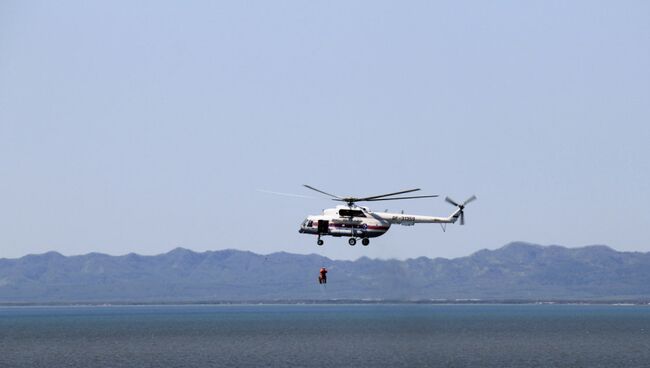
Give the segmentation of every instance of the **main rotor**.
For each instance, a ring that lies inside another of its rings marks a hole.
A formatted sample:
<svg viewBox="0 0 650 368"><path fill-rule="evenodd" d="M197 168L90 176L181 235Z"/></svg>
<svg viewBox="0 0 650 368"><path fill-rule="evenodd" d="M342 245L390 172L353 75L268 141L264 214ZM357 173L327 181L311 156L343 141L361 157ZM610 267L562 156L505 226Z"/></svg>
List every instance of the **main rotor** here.
<svg viewBox="0 0 650 368"><path fill-rule="evenodd" d="M372 196L364 197L342 197L332 194L323 191L308 185L302 184L307 188L325 195L330 196L332 200L347 203L347 205L351 207L357 202L387 201L388 200L416 199L421 198L429 198L438 197L438 195L410 196L402 197L387 198L394 196L414 192L421 190L420 188L405 190L391 193Z"/></svg>

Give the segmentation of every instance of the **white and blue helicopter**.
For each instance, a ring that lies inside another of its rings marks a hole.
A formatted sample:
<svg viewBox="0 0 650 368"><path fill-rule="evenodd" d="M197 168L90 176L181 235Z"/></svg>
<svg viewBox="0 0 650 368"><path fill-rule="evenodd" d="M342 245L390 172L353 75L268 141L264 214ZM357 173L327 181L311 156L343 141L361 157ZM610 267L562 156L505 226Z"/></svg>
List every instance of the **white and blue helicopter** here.
<svg viewBox="0 0 650 368"><path fill-rule="evenodd" d="M363 245L367 247L370 238L378 237L386 233L392 224L398 224L406 226L411 226L417 223L437 223L442 225L444 231L444 224L454 223L460 219L460 224L464 226L464 209L467 204L478 198L474 195L460 204L446 196L445 200L457 208L449 217L439 217L407 214L401 213L373 212L367 207L355 205L359 202L368 202L439 197L435 195L393 197L397 195L419 191L420 188L379 195L364 197L342 197L322 191L309 185L303 185L307 188L328 196L333 200L346 203L346 205L339 205L334 208L325 209L321 215L308 216L300 226L299 233L317 235L317 243L320 247L324 243L321 236L349 237L348 243L352 246L356 245L357 239L361 239Z"/></svg>

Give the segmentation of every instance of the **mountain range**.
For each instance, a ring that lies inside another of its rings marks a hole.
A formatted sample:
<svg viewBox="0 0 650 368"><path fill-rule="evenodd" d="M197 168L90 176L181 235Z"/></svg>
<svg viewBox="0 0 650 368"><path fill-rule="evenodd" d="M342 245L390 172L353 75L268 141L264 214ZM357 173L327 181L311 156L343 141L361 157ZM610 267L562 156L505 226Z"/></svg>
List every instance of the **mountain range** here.
<svg viewBox="0 0 650 368"><path fill-rule="evenodd" d="M308 300L473 300L593 300L650 299L650 253L620 252L605 246L571 248L514 242L495 250L481 250L469 256L452 259L423 257L405 260L382 260L363 257L354 261L334 260L313 254L301 255L281 252L265 255L235 250L210 251L199 253L180 248L155 256L134 255L114 256L97 253L74 256L64 256L56 252L25 256L17 259L0 259L0 303L153 302L289 301ZM317 283L318 269L326 265L329 270L327 286L322 286Z"/></svg>

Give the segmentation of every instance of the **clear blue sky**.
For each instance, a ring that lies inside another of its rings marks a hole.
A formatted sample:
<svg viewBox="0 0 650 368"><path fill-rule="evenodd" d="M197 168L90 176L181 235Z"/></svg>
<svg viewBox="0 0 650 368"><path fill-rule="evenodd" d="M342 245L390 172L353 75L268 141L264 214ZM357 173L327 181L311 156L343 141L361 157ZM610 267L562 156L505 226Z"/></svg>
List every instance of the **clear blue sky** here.
<svg viewBox="0 0 650 368"><path fill-rule="evenodd" d="M604 243L618 250L650 251L650 1L408 1L240 1L222 2L108 1L3 1L0 5L0 258L55 250L68 255L91 252L156 254L181 246L196 250L234 248L261 252L318 253L335 258L380 257L456 257L516 240L572 246ZM344 239L327 238L324 248L316 247L314 237L297 234L302 218L335 204L327 199L284 198L255 191L261 189L309 195L304 183L343 195L370 195L416 187L441 199L378 203L376 208L445 216L454 209L442 200L446 194L459 201L475 193L480 199L467 207L467 227L453 226L444 234L437 225L397 226L367 247L350 247Z"/></svg>

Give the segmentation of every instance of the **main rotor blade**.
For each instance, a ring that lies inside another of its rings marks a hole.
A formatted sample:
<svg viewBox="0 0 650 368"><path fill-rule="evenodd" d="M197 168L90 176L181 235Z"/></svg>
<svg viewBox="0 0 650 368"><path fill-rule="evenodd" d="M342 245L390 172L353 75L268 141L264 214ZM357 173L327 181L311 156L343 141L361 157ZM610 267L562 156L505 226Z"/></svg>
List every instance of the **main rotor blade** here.
<svg viewBox="0 0 650 368"><path fill-rule="evenodd" d="M356 199L359 201L363 201L390 196L401 194L409 193L411 192L418 191L421 189L417 188L415 189L405 190L403 191L386 194L379 195L366 197Z"/></svg>
<svg viewBox="0 0 650 368"><path fill-rule="evenodd" d="M471 202L477 199L477 198L474 194L473 196L467 199L463 204L464 205L466 205Z"/></svg>
<svg viewBox="0 0 650 368"><path fill-rule="evenodd" d="M450 198L446 196L445 201L455 206L459 207L460 205L456 202Z"/></svg>
<svg viewBox="0 0 650 368"><path fill-rule="evenodd" d="M302 195L298 194L288 193L278 192L261 189L256 189L256 191L260 192L265 193L283 196L300 198L315 199L317 198L315 197Z"/></svg>
<svg viewBox="0 0 650 368"><path fill-rule="evenodd" d="M368 199L362 200L365 201L378 201L397 200L408 199L427 198L431 198L438 197L438 195L427 195L423 196L412 196L408 197L388 198Z"/></svg>
<svg viewBox="0 0 650 368"><path fill-rule="evenodd" d="M307 188L315 191L326 195L337 199L342 200L342 198L338 196L328 193L325 192L315 188L308 185L303 184L303 186Z"/></svg>

